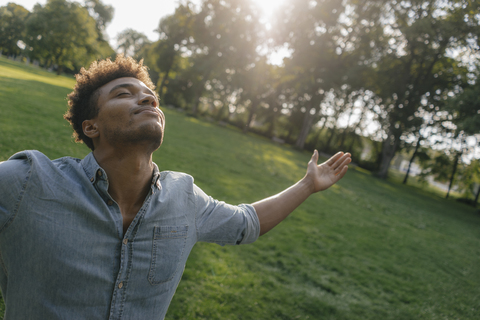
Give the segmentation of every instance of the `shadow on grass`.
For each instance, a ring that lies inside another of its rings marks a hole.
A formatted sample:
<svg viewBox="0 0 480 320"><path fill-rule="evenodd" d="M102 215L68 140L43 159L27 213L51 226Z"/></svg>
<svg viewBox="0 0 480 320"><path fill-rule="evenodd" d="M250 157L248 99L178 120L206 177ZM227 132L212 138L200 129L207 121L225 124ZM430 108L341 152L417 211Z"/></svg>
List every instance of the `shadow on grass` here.
<svg viewBox="0 0 480 320"><path fill-rule="evenodd" d="M22 62L16 61L11 60L3 56L0 56L0 66L4 66L6 67L24 71L24 72L32 74L39 75L43 77L51 78L55 79L61 77L65 77L73 79L75 77L72 75L66 75L64 74L58 75L54 72L47 71L47 70L29 63Z"/></svg>

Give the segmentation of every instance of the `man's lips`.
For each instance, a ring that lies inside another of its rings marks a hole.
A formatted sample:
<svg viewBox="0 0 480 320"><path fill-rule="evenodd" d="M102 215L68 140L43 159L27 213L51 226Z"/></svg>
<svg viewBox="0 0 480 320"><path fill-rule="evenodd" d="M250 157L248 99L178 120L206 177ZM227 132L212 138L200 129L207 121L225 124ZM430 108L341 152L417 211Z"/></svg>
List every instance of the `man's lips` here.
<svg viewBox="0 0 480 320"><path fill-rule="evenodd" d="M150 107L146 108L141 108L135 111L134 114L146 113L150 113L155 114L158 116L160 116L159 112L154 108Z"/></svg>
<svg viewBox="0 0 480 320"><path fill-rule="evenodd" d="M156 116L160 119L163 124L164 122L164 116L163 112L159 109L155 107L144 106L137 109L132 113L135 114L135 115L143 113L147 114L151 114Z"/></svg>
<svg viewBox="0 0 480 320"><path fill-rule="evenodd" d="M147 113L155 115L163 119L163 117L161 112L159 109L151 107L141 107L134 111L134 114Z"/></svg>
<svg viewBox="0 0 480 320"><path fill-rule="evenodd" d="M142 110L136 113L137 114L144 113L148 113L153 114L157 116L159 116L158 112L154 111L156 110L152 110L144 109L146 110Z"/></svg>

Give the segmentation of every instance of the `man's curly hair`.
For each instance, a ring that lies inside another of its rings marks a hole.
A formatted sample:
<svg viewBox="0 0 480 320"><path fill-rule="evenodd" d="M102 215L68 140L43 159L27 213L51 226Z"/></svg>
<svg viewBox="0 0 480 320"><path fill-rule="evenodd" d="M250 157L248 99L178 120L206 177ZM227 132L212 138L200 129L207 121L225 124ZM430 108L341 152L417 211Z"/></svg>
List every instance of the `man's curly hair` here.
<svg viewBox="0 0 480 320"><path fill-rule="evenodd" d="M98 113L97 101L99 96L99 88L113 80L123 77L133 77L143 82L149 88L154 92L155 86L149 76L147 67L143 65L143 60L137 61L130 57L125 57L119 54L113 62L109 59L93 62L88 69L82 67L79 74L75 75L76 79L76 83L73 91L67 96L68 100L69 109L64 117L72 126L74 131L73 135L76 142L83 142L93 151L94 149L93 140L84 134L82 126L83 121L95 118Z"/></svg>

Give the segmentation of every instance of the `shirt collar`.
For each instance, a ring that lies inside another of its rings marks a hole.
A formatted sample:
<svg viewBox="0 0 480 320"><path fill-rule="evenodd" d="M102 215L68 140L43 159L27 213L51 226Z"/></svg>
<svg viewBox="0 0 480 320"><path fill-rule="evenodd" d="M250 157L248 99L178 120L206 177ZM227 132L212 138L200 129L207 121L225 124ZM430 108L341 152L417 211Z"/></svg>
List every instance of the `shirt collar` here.
<svg viewBox="0 0 480 320"><path fill-rule="evenodd" d="M97 180L104 180L108 181L106 173L103 168L100 167L91 151L81 162L84 170L88 178L92 184L95 184ZM161 174L159 170L157 164L153 163L154 167L153 172L152 182L151 183L152 187L152 191L155 192L154 186L159 190L161 190L161 185L160 180Z"/></svg>
<svg viewBox="0 0 480 320"><path fill-rule="evenodd" d="M152 184L151 182L152 187L152 191L154 194L155 190L154 187L156 187L160 192L161 188L161 185L160 180L161 174L159 170L157 165L154 163L153 162L154 168L153 173Z"/></svg>
<svg viewBox="0 0 480 320"><path fill-rule="evenodd" d="M104 170L98 164L92 152L90 152L81 162L83 168L88 178L92 184L95 184L97 180L106 180L106 174Z"/></svg>

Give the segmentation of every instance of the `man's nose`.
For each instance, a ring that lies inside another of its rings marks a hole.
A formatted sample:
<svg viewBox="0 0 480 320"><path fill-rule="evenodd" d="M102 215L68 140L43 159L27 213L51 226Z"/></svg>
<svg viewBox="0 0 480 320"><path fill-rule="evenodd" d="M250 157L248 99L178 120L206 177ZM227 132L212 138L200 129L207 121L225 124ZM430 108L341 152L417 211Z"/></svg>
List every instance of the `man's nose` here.
<svg viewBox="0 0 480 320"><path fill-rule="evenodd" d="M140 98L139 103L139 104L144 105L150 104L154 107L158 106L157 105L157 103L155 97L151 95L145 94Z"/></svg>

